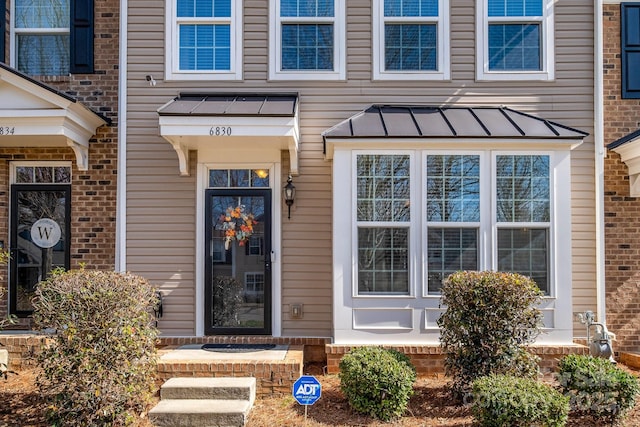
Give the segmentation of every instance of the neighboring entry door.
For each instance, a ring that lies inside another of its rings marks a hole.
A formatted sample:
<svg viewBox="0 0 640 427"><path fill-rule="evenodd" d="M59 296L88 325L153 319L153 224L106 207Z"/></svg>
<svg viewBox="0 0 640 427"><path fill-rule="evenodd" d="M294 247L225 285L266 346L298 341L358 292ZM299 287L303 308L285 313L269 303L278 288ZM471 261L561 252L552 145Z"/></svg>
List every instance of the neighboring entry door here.
<svg viewBox="0 0 640 427"><path fill-rule="evenodd" d="M205 216L205 254L206 258L205 279L205 334L271 334L271 189L212 189L206 191Z"/></svg>
<svg viewBox="0 0 640 427"><path fill-rule="evenodd" d="M47 278L48 273L58 267L68 269L70 265L70 241L69 236L70 214L70 185L12 185L11 192L10 247L11 251L10 270L10 311L19 316L26 316L32 313L32 300L38 282Z"/></svg>

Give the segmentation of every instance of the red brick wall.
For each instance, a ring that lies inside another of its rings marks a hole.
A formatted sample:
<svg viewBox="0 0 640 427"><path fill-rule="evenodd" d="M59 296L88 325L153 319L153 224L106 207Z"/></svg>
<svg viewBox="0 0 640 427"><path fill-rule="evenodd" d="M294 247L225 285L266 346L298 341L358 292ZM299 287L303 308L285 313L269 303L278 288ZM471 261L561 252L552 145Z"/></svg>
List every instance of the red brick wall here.
<svg viewBox="0 0 640 427"><path fill-rule="evenodd" d="M78 267L82 262L88 268L113 269L115 262L117 158L117 123L119 56L119 0L95 0L94 74L47 77L38 78L43 82L62 92L72 96L95 112L110 120L111 124L100 127L89 145L89 170L80 172L76 167L74 154L70 148L16 148L0 149L0 239L8 243L9 176L10 162L15 160L32 161L57 161L64 160L73 161L71 207L71 268ZM0 267L0 287L7 288L7 267ZM0 317L7 313L6 295L0 301ZM7 42L7 59L9 54Z"/></svg>
<svg viewBox="0 0 640 427"><path fill-rule="evenodd" d="M606 307L608 328L616 334L614 351L640 351L640 199L629 196L628 169L616 153L609 151L605 159L604 181ZM604 31L604 143L608 144L640 128L640 100L621 99L620 18L620 5L605 4L603 9Z"/></svg>

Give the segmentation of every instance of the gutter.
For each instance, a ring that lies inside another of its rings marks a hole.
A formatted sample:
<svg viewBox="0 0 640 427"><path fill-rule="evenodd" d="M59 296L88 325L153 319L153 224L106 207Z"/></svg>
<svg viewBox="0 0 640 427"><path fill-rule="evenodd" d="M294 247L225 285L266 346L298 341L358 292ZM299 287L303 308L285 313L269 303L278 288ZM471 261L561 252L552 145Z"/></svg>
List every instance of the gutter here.
<svg viewBox="0 0 640 427"><path fill-rule="evenodd" d="M604 65L603 58L603 0L595 0L594 5L594 131L595 168L596 226L596 307L597 318L600 323L606 324L606 312L605 265L604 260L605 256L604 231L604 159L605 155L604 136L604 94L603 69Z"/></svg>
<svg viewBox="0 0 640 427"><path fill-rule="evenodd" d="M126 272L126 175L127 165L126 161L127 115L127 47L128 35L127 31L128 25L128 0L120 0L119 65L118 110L118 138L117 181L116 234L115 261L115 271L122 272Z"/></svg>

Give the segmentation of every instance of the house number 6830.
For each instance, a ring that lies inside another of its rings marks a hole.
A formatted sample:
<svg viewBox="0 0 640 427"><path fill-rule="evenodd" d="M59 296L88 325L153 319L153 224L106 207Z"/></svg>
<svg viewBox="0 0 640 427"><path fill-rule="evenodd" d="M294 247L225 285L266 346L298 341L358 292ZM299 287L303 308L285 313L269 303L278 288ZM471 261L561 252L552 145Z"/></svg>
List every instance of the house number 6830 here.
<svg viewBox="0 0 640 427"><path fill-rule="evenodd" d="M230 136L232 133L232 128L228 126L215 126L210 128L210 135L213 136Z"/></svg>
<svg viewBox="0 0 640 427"><path fill-rule="evenodd" d="M4 126L0 126L0 136L7 135L13 135L15 131L15 127Z"/></svg>

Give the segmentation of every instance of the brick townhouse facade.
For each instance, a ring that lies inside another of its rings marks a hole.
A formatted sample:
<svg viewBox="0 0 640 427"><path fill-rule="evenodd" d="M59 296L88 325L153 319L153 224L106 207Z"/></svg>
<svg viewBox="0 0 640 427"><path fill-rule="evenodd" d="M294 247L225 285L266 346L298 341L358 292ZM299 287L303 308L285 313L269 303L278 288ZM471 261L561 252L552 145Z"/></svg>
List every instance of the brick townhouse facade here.
<svg viewBox="0 0 640 427"><path fill-rule="evenodd" d="M3 1L0 10L3 22L0 28L3 39L0 45L0 71L4 78L0 79L0 126L4 127L4 135L0 136L0 244L11 253L11 268L1 266L1 286L10 291L0 302L0 317L9 312L20 315L19 328L29 327L29 302L19 300L28 298L32 291L31 282L43 276L54 266L76 268L83 264L88 268L113 269L115 260L118 116L119 38L119 0L109 0L46 2ZM45 208L40 213L35 205L41 201L53 198L67 209L60 239L51 249L35 249L24 228L39 217L46 217ZM62 36L39 43L36 32L29 34L31 27L57 27L61 27ZM47 53L53 65L40 64L20 48L50 50L53 45L57 48ZM78 114L88 123L85 141L76 142L77 124L69 125ZM56 137L47 135L44 128L50 121L53 134L64 133L68 139L60 143ZM54 21L55 10L66 16L59 22ZM30 203L30 214L24 214L25 205ZM19 108L29 120L20 119ZM63 121L55 121L59 115L66 116Z"/></svg>
<svg viewBox="0 0 640 427"><path fill-rule="evenodd" d="M624 57L628 48L638 49L639 14L640 3L615 3L603 4L603 36L604 142L609 147L604 164L604 209L606 304L607 322L609 329L616 334L615 350L637 352L640 348L640 195L633 192L634 173L631 159L621 158L619 151L631 149L635 142L634 133L640 129L640 92L633 93L640 78L640 69L633 67L634 55ZM625 64L627 71L622 71Z"/></svg>

